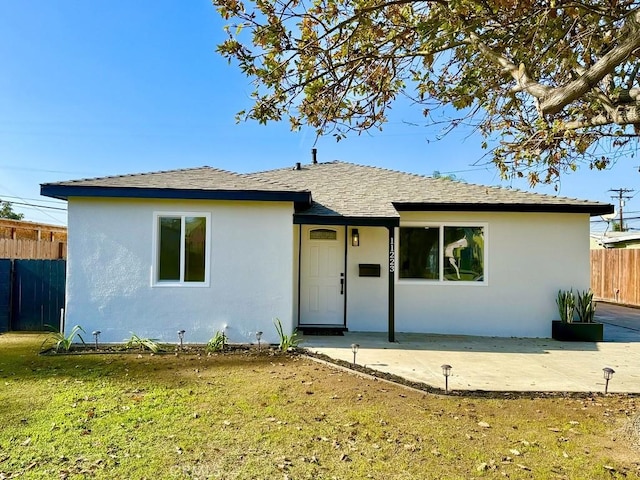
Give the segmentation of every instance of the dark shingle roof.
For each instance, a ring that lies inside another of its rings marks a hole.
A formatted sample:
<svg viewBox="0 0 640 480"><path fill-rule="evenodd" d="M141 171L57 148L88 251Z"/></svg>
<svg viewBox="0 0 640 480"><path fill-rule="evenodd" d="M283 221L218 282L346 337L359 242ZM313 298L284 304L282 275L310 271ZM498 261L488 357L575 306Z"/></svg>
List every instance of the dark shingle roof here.
<svg viewBox="0 0 640 480"><path fill-rule="evenodd" d="M310 200L309 192L293 189L276 181L253 179L236 173L205 166L205 167L85 179L44 184L40 187L42 195L65 199L71 196L83 196L147 198L229 199L244 200L285 200L308 204Z"/></svg>
<svg viewBox="0 0 640 480"><path fill-rule="evenodd" d="M612 211L612 206L608 204L501 188L476 185L373 167L335 161L301 166L301 170L291 169L280 169L245 175L249 178L281 183L312 192L313 205L302 213L306 215L358 217L398 218L401 210L532 211L560 211L599 214Z"/></svg>
<svg viewBox="0 0 640 480"><path fill-rule="evenodd" d="M291 201L295 203L298 219L307 218L329 222L351 219L380 221L380 224L397 224L401 210L450 211L491 211L580 212L594 215L613 212L613 207L609 204L527 192L496 187L481 186L356 164L335 161L305 165L298 169L287 168L248 174L239 174L208 167L116 176L43 184L41 190L42 195L64 199L74 196L94 197L161 198Z"/></svg>

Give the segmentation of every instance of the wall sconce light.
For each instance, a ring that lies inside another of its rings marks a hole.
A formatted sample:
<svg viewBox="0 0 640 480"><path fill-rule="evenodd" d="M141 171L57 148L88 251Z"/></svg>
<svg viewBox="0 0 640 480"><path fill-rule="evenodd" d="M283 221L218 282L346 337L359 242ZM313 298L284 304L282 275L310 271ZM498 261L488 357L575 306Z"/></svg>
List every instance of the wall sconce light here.
<svg viewBox="0 0 640 480"><path fill-rule="evenodd" d="M95 349L98 350L98 340L99 336L101 333L101 331L97 330L95 331L93 331L92 334L95 338Z"/></svg>
<svg viewBox="0 0 640 480"><path fill-rule="evenodd" d="M358 229L354 229L356 228L352 229L351 236L352 246L354 247L358 247L360 244L360 240L359 233Z"/></svg>
<svg viewBox="0 0 640 480"><path fill-rule="evenodd" d="M351 344L351 348L353 355L353 366L357 365L356 364L356 355L359 349L359 344L353 343L355 344Z"/></svg>
<svg viewBox="0 0 640 480"><path fill-rule="evenodd" d="M608 387L609 381L612 377L615 372L612 368L608 367L604 367L606 368L603 368L604 378L606 382L605 385L605 392L603 393L607 394L608 392Z"/></svg>
<svg viewBox="0 0 640 480"><path fill-rule="evenodd" d="M183 329L177 332L179 338L180 348L181 350L183 347L183 340L185 332L185 330Z"/></svg>
<svg viewBox="0 0 640 480"><path fill-rule="evenodd" d="M448 394L448 377L450 376L451 372L452 366L447 364L444 364L440 367L442 368L442 372L445 378L445 393Z"/></svg>

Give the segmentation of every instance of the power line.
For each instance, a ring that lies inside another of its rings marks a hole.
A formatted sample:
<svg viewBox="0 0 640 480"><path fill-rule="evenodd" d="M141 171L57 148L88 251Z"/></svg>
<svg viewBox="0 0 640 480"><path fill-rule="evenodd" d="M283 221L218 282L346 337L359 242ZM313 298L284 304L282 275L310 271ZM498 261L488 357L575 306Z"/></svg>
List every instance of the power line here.
<svg viewBox="0 0 640 480"><path fill-rule="evenodd" d="M13 165L1 164L0 169L11 170L30 171L34 172L45 173L67 174L94 175L96 174L84 171L76 171L54 170L46 169Z"/></svg>
<svg viewBox="0 0 640 480"><path fill-rule="evenodd" d="M465 169L461 170L451 171L445 172L439 171L440 174L446 174L444 175L452 174L468 172L485 170L486 171L489 169L486 167L479 167L477 168Z"/></svg>
<svg viewBox="0 0 640 480"><path fill-rule="evenodd" d="M39 211L41 214L50 218L57 222L61 221L60 220L60 219L55 217L48 212L43 210L43 208L53 208L51 207L47 207L31 204L24 202L27 204L29 208L33 208ZM0 184L0 188L4 189L6 191L11 192L11 190L4 185ZM18 198L23 201L25 200L20 197L15 197Z"/></svg>
<svg viewBox="0 0 640 480"><path fill-rule="evenodd" d="M65 204L66 202L59 200L52 200L40 199L24 197L20 197L9 195L0 194L0 200L2 199L9 198L13 198L25 201L29 200L33 201L50 203L59 204Z"/></svg>
<svg viewBox="0 0 640 480"><path fill-rule="evenodd" d="M599 219L592 219L591 218L590 223L608 223L608 221L607 220ZM625 217L625 221L627 222L627 226L629 222L632 221L640 220L640 217Z"/></svg>
<svg viewBox="0 0 640 480"><path fill-rule="evenodd" d="M8 203L15 205L20 205L29 207L34 208L42 208L46 209L64 211L66 212L68 210L65 208L63 208L48 206L33 204L30 203L16 202L13 201Z"/></svg>

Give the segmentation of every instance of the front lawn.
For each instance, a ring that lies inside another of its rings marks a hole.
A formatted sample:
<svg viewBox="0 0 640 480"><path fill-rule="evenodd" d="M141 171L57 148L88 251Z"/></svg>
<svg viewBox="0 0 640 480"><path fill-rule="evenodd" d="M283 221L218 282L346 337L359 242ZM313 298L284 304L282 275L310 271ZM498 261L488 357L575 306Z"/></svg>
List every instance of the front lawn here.
<svg viewBox="0 0 640 480"><path fill-rule="evenodd" d="M635 478L640 475L640 451L632 444L638 440L631 425L638 414L639 398L630 396L588 396L506 399L437 396L425 394L333 369L298 356L237 353L210 356L133 354L37 355L43 336L31 334L2 334L0 338L0 478L84 478L343 479L517 478L560 479Z"/></svg>

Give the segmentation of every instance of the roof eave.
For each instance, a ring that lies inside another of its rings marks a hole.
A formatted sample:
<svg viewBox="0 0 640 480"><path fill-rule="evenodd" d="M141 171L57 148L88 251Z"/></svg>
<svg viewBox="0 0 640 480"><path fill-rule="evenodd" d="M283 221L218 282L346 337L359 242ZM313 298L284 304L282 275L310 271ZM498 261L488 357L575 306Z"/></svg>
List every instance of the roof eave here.
<svg viewBox="0 0 640 480"><path fill-rule="evenodd" d="M397 211L455 211L478 212L506 212L539 213L584 213L594 216L612 213L614 209L613 205L609 204L534 204L512 203L444 203L430 203L392 202Z"/></svg>
<svg viewBox="0 0 640 480"><path fill-rule="evenodd" d="M208 200L222 200L273 201L290 201L302 205L311 205L311 193L307 191L286 191L252 190L190 189L137 187L74 186L70 185L48 184L41 184L41 195L68 201L69 197L125 198Z"/></svg>
<svg viewBox="0 0 640 480"><path fill-rule="evenodd" d="M400 225L400 217L383 217L328 215L318 215L299 213L294 214L294 224L311 225L362 226L360 227L369 226L396 227Z"/></svg>

